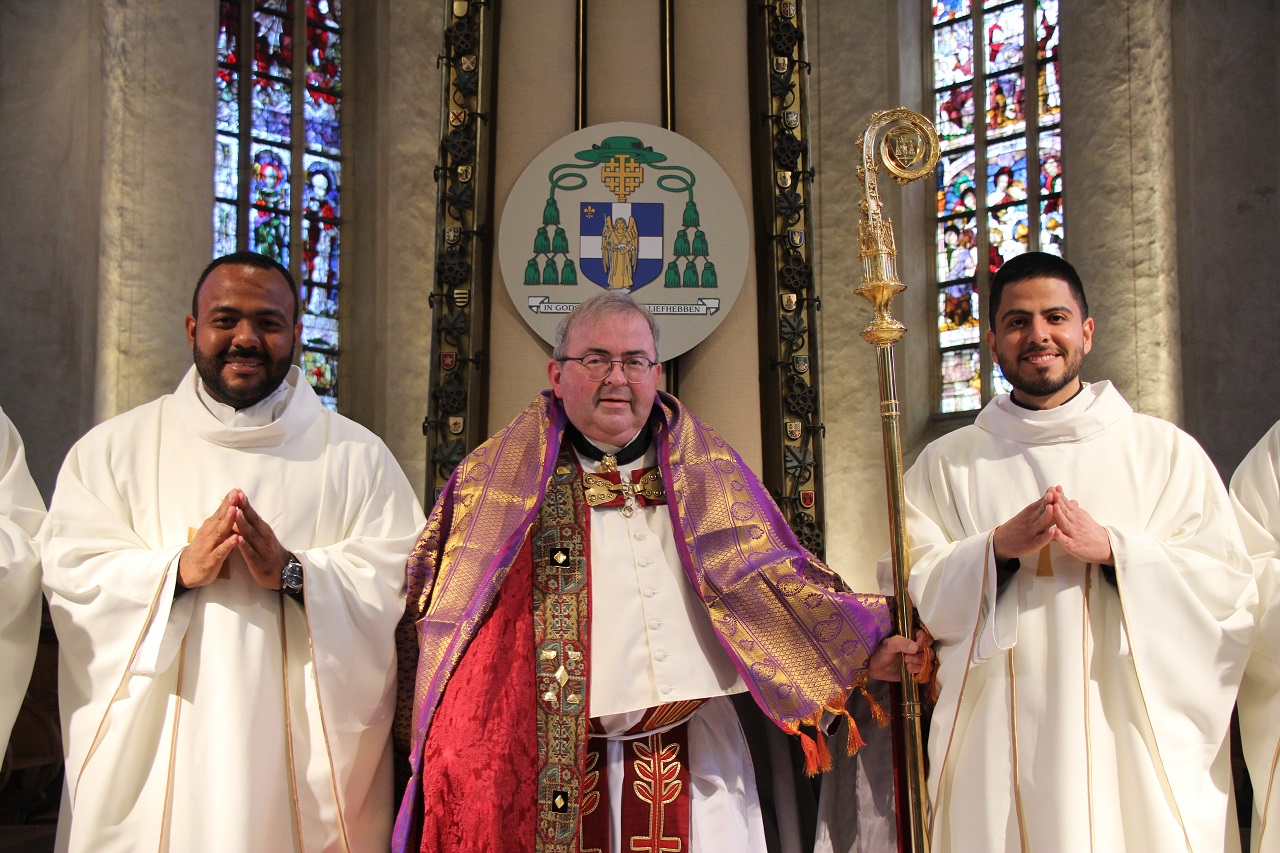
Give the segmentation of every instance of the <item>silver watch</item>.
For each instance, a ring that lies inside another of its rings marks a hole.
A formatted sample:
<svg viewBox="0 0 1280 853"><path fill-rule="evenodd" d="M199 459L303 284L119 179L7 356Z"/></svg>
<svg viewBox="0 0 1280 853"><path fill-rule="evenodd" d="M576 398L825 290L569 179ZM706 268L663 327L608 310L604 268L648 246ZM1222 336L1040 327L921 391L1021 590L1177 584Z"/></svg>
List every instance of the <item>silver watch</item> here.
<svg viewBox="0 0 1280 853"><path fill-rule="evenodd" d="M282 590L287 593L297 594L302 592L303 586L303 566L296 556L290 553L288 561L282 570L281 575Z"/></svg>

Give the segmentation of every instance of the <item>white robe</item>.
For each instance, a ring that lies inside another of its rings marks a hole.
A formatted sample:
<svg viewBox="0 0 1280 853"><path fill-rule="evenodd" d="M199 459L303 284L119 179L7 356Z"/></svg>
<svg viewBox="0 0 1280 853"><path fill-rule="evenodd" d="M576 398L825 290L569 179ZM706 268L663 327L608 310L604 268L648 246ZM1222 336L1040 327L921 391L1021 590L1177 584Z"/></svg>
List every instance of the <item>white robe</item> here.
<svg viewBox="0 0 1280 853"><path fill-rule="evenodd" d="M1277 758L1280 754L1280 607L1280 509L1280 423L1276 424L1244 459L1231 480L1231 495L1241 530L1253 562L1260 598L1258 629L1240 691L1238 706L1243 749L1253 785L1254 803L1251 852L1260 853L1280 852L1280 793L1277 789Z"/></svg>
<svg viewBox="0 0 1280 853"><path fill-rule="evenodd" d="M176 392L97 426L72 448L63 467L41 538L45 559L44 582L60 644L59 690L66 757L66 783L57 848L76 851L385 851L393 817L389 732L394 702L396 661L393 633L403 610L404 564L425 519L401 470L381 441L360 426L325 409L294 367L288 401L276 420L259 426L226 426L197 398L197 374L190 370ZM174 597L177 555L230 489L239 488L304 568L305 604L255 585L237 553L228 562L230 576Z"/></svg>
<svg viewBox="0 0 1280 853"><path fill-rule="evenodd" d="M732 850L736 853L765 853L766 845L754 771L744 734L729 697L747 688L717 638L708 613L693 591L680 562L670 516L664 505L649 505L628 516L616 507L590 510L592 614L607 614L607 618L593 619L591 630L591 659L610 662L591 669L590 706L606 731L612 853L624 853L620 805L623 793L623 743L616 735L639 723L647 709L666 703L709 698L689 719L690 853ZM656 466L656 450L651 446L642 457L619 467L622 482L632 483L635 469ZM578 454L585 471L597 472L600 464ZM618 448L605 444L600 449L612 453Z"/></svg>
<svg viewBox="0 0 1280 853"><path fill-rule="evenodd" d="M1133 412L1109 382L1088 385L1074 400L1049 411L1025 411L1002 394L983 409L976 422L929 445L905 478L911 563L910 592L938 645L940 692L929 738L932 851L1136 851L1217 851L1239 848L1234 819L1230 821L1229 719L1253 633L1256 587L1225 490L1213 466L1194 440L1168 423ZM1055 484L1106 527L1115 553L1116 586L1053 543L1046 554L1030 557L997 597L992 532Z"/></svg>
<svg viewBox="0 0 1280 853"><path fill-rule="evenodd" d="M4 755L12 728L27 688L35 658L38 640L40 615L39 554L34 540L45 514L44 503L28 471L20 435L0 409L0 756Z"/></svg>

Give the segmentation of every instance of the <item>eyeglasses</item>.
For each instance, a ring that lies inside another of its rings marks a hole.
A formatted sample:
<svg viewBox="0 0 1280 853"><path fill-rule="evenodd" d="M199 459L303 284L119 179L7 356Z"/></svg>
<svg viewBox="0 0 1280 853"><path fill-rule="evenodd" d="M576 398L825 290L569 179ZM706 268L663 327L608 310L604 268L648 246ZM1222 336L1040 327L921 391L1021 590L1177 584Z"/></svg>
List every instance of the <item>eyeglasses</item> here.
<svg viewBox="0 0 1280 853"><path fill-rule="evenodd" d="M624 375L629 383L643 382L656 362L644 356L630 356L625 359L609 359L599 354L591 354L581 357L568 357L557 359L562 362L573 361L580 363L590 381L602 381L611 373L613 364L620 364Z"/></svg>

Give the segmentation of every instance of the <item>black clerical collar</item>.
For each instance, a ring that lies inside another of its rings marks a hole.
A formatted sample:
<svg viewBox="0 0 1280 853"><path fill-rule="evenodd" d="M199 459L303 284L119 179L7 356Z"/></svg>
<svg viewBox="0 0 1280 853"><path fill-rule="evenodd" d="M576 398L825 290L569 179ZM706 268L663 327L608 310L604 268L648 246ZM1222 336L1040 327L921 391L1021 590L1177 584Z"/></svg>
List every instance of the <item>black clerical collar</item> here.
<svg viewBox="0 0 1280 853"><path fill-rule="evenodd" d="M1017 406L1024 409L1034 411L1044 411L1043 407L1035 406L1019 401L1012 390L1009 395L1009 399ZM1064 401L1054 408L1065 405L1075 399L1084 390L1085 384L1082 382L1077 390L1071 397Z"/></svg>
<svg viewBox="0 0 1280 853"><path fill-rule="evenodd" d="M586 458L599 463L608 455L613 456L618 465L626 465L640 458L648 449L651 443L652 433L648 422L630 442L615 453L608 454L593 444L571 422L566 424L566 436L576 451Z"/></svg>

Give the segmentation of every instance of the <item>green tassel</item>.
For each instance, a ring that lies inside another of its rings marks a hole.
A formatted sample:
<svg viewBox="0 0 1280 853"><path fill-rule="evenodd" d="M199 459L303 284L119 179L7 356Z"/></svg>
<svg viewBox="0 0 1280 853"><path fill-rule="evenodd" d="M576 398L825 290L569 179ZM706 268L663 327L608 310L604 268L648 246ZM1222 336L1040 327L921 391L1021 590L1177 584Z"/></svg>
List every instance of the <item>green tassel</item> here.
<svg viewBox="0 0 1280 853"><path fill-rule="evenodd" d="M552 242L552 254L567 254L569 250L566 234L563 228L557 227L555 230Z"/></svg>
<svg viewBox="0 0 1280 853"><path fill-rule="evenodd" d="M713 262L707 261L704 265L702 276L702 288L718 288L718 283L715 268Z"/></svg>
<svg viewBox="0 0 1280 853"><path fill-rule="evenodd" d="M544 229L540 228L537 232L534 242L533 251L536 254L549 254L551 251L550 242Z"/></svg>
<svg viewBox="0 0 1280 853"><path fill-rule="evenodd" d="M690 244L686 233L682 230L677 233L674 245L673 254L678 257L687 257L690 253Z"/></svg>
<svg viewBox="0 0 1280 853"><path fill-rule="evenodd" d="M671 261L667 268L665 276L665 288L676 288L680 287L680 274L677 265L675 261Z"/></svg>
<svg viewBox="0 0 1280 853"><path fill-rule="evenodd" d="M692 245L692 255L706 258L708 254L708 244L703 230L696 230Z"/></svg>
<svg viewBox="0 0 1280 853"><path fill-rule="evenodd" d="M577 281L575 265L571 259L566 258L563 264L563 268L561 272L561 284L568 285L576 285Z"/></svg>
<svg viewBox="0 0 1280 853"><path fill-rule="evenodd" d="M528 262L525 273L525 285L535 285L540 283L540 277L536 258L531 258Z"/></svg>
<svg viewBox="0 0 1280 853"><path fill-rule="evenodd" d="M547 201L543 215L543 225L560 225L560 215L557 202L554 197L550 197Z"/></svg>
<svg viewBox="0 0 1280 853"><path fill-rule="evenodd" d="M683 276L683 287L688 288L697 288L699 285L697 269L694 261L689 261L686 265Z"/></svg>
<svg viewBox="0 0 1280 853"><path fill-rule="evenodd" d="M694 200L688 200L683 215L682 227L698 227L700 224L698 211Z"/></svg>
<svg viewBox="0 0 1280 853"><path fill-rule="evenodd" d="M558 272L556 263L554 257L549 257L546 262L542 280L542 284L559 284L559 279Z"/></svg>

